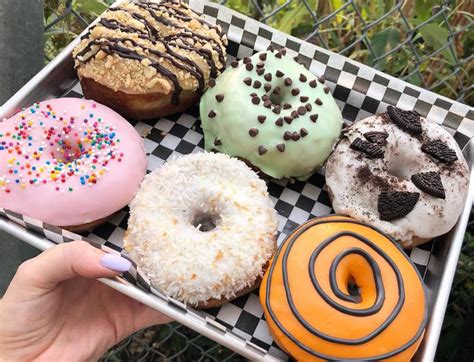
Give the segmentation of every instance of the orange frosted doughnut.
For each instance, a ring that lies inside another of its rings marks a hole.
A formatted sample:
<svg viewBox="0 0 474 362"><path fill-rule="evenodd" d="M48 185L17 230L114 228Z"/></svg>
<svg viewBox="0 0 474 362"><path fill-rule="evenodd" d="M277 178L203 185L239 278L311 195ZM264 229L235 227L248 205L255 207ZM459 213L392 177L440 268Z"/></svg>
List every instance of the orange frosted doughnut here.
<svg viewBox="0 0 474 362"><path fill-rule="evenodd" d="M298 228L281 245L265 275L260 290L260 297L269 329L276 342L296 360L375 360L408 361L415 353L423 337L427 317L426 292L421 277L410 260L393 239L371 226L347 217L334 215L309 221Z"/></svg>

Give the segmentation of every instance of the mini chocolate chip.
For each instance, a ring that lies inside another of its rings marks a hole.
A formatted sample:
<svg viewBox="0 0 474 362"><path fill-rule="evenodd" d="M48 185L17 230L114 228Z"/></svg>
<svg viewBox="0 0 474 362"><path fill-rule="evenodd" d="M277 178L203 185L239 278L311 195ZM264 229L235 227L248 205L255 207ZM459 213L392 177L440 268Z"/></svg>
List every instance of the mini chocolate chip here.
<svg viewBox="0 0 474 362"><path fill-rule="evenodd" d="M257 120L258 118L259 123L263 124L265 122L266 118L266 116L262 115L258 115Z"/></svg>
<svg viewBox="0 0 474 362"><path fill-rule="evenodd" d="M264 75L264 79L269 82L272 80L272 76L271 73L267 73Z"/></svg>
<svg viewBox="0 0 474 362"><path fill-rule="evenodd" d="M265 94L260 98L264 101L266 101L270 99L270 97L266 94Z"/></svg>
<svg viewBox="0 0 474 362"><path fill-rule="evenodd" d="M282 48L278 51L283 55L286 55L287 51L286 48Z"/></svg>
<svg viewBox="0 0 474 362"><path fill-rule="evenodd" d="M387 112L391 120L399 127L410 134L414 135L418 135L422 134L422 128L421 123L420 116L417 112L413 111L407 111L391 106L387 106Z"/></svg>
<svg viewBox="0 0 474 362"><path fill-rule="evenodd" d="M208 114L209 119L210 118L214 118L216 115L215 111L211 110L210 111Z"/></svg>
<svg viewBox="0 0 474 362"><path fill-rule="evenodd" d="M224 94L217 94L215 97L215 98L217 101L218 102L222 102L222 101L224 98Z"/></svg>
<svg viewBox="0 0 474 362"><path fill-rule="evenodd" d="M287 87L288 86L292 84L292 82L291 78L287 77L286 79L285 77L284 83Z"/></svg>
<svg viewBox="0 0 474 362"><path fill-rule="evenodd" d="M297 55L293 57L293 60L297 62L298 60L298 55Z"/></svg>
<svg viewBox="0 0 474 362"><path fill-rule="evenodd" d="M210 78L208 83L210 88L214 87L216 84L216 83L215 79L211 78Z"/></svg>
<svg viewBox="0 0 474 362"><path fill-rule="evenodd" d="M293 141L297 141L299 140L301 136L300 137L299 133L295 132L294 131L292 135L292 139Z"/></svg>
<svg viewBox="0 0 474 362"><path fill-rule="evenodd" d="M283 124L283 119L284 118L280 117L275 121L275 125L280 126L280 128Z"/></svg>
<svg viewBox="0 0 474 362"><path fill-rule="evenodd" d="M248 57L244 57L243 59L243 63L246 64L251 62L251 59Z"/></svg>
<svg viewBox="0 0 474 362"><path fill-rule="evenodd" d="M305 96L301 96L300 99L301 102L305 102L310 98L306 96Z"/></svg>
<svg viewBox="0 0 474 362"><path fill-rule="evenodd" d="M318 98L315 100L315 104L320 105L324 104L323 103L320 98Z"/></svg>
<svg viewBox="0 0 474 362"><path fill-rule="evenodd" d="M306 109L309 113L312 109L312 107L310 103L307 103L305 106Z"/></svg>
<svg viewBox="0 0 474 362"><path fill-rule="evenodd" d="M309 84L311 88L316 88L317 84L317 81L314 79L310 81Z"/></svg>
<svg viewBox="0 0 474 362"><path fill-rule="evenodd" d="M267 57L267 54L266 53L262 53L259 55L259 59L263 61L265 61Z"/></svg>
<svg viewBox="0 0 474 362"><path fill-rule="evenodd" d="M279 70L277 70L275 74L276 74L276 76L280 78L280 77L284 76L284 73Z"/></svg>
<svg viewBox="0 0 474 362"><path fill-rule="evenodd" d="M270 108L272 104L270 100L265 100L263 104L264 107L269 108Z"/></svg>
<svg viewBox="0 0 474 362"><path fill-rule="evenodd" d="M247 78L244 78L243 82L247 85L250 86L252 83L252 79L249 77L245 77Z"/></svg>
<svg viewBox="0 0 474 362"><path fill-rule="evenodd" d="M314 114L310 115L310 120L315 123L316 123L316 122L318 118L318 114Z"/></svg>
<svg viewBox="0 0 474 362"><path fill-rule="evenodd" d="M265 69L264 68L260 68L256 70L256 72L258 75L262 75L265 71Z"/></svg>
<svg viewBox="0 0 474 362"><path fill-rule="evenodd" d="M280 114L281 110L281 106L278 105L274 107L272 111L274 112L272 113L279 114Z"/></svg>
<svg viewBox="0 0 474 362"><path fill-rule="evenodd" d="M284 103L283 108L284 109L288 109L292 108L291 104L287 103Z"/></svg>
<svg viewBox="0 0 474 362"><path fill-rule="evenodd" d="M411 180L416 187L432 196L443 199L446 197L444 187L440 176L438 172L432 171L428 171L430 172L425 172L412 175Z"/></svg>
<svg viewBox="0 0 474 362"><path fill-rule="evenodd" d="M289 116L284 116L284 119L287 124L291 124L293 120L293 117Z"/></svg>
<svg viewBox="0 0 474 362"><path fill-rule="evenodd" d="M308 68L307 65L307 63L303 61L298 61L298 64L302 65L303 67Z"/></svg>
<svg viewBox="0 0 474 362"><path fill-rule="evenodd" d="M230 62L230 66L233 68L237 68L239 66L239 62L236 60L234 60Z"/></svg>
<svg viewBox="0 0 474 362"><path fill-rule="evenodd" d="M322 76L318 77L318 81L323 84L324 84L325 80L325 76L324 75L320 75Z"/></svg>
<svg viewBox="0 0 474 362"><path fill-rule="evenodd" d="M363 134L364 136L369 142L374 143L381 145L385 145L387 143L387 139L389 135L389 134L385 132L371 131Z"/></svg>
<svg viewBox="0 0 474 362"><path fill-rule="evenodd" d="M267 83L264 85L264 89L267 93L268 92L270 91L272 87L271 84Z"/></svg>
<svg viewBox="0 0 474 362"><path fill-rule="evenodd" d="M308 132L305 128L301 128L300 132L301 136L302 137L306 137L304 136L308 135Z"/></svg>
<svg viewBox="0 0 474 362"><path fill-rule="evenodd" d="M300 74L299 79L301 82L305 82L307 81L307 77L303 74Z"/></svg>
<svg viewBox="0 0 474 362"><path fill-rule="evenodd" d="M257 95L257 93L253 92L249 95L252 97L256 97Z"/></svg>
<svg viewBox="0 0 474 362"><path fill-rule="evenodd" d="M328 94L330 92L330 88L327 86L326 85L323 89L326 94Z"/></svg>
<svg viewBox="0 0 474 362"><path fill-rule="evenodd" d="M252 137L255 137L258 133L259 132L258 129L254 128L251 128L248 133L250 133L248 134Z"/></svg>
<svg viewBox="0 0 474 362"><path fill-rule="evenodd" d="M256 64L256 67L259 68L263 68L265 64L263 63L265 62L260 62Z"/></svg>
<svg viewBox="0 0 474 362"><path fill-rule="evenodd" d="M280 59L281 57L282 59L282 55L281 52L277 52L275 55L275 57Z"/></svg>
<svg viewBox="0 0 474 362"><path fill-rule="evenodd" d="M383 158L384 156L384 152L381 147L377 144L368 142L358 137L351 143L350 148L364 153L369 159Z"/></svg>
<svg viewBox="0 0 474 362"><path fill-rule="evenodd" d="M273 52L274 50L274 48L273 44L270 44L267 48L268 51Z"/></svg>
<svg viewBox="0 0 474 362"><path fill-rule="evenodd" d="M299 106L297 110L299 115L303 115L306 114L306 108L303 106Z"/></svg>
<svg viewBox="0 0 474 362"><path fill-rule="evenodd" d="M222 143L219 139L215 138L214 143L215 146L219 146L223 144Z"/></svg>
<svg viewBox="0 0 474 362"><path fill-rule="evenodd" d="M380 219L386 221L392 221L406 216L412 211L416 204L421 193L415 192L387 191L382 191L378 197L378 203L377 207L380 215Z"/></svg>
<svg viewBox="0 0 474 362"><path fill-rule="evenodd" d="M298 112L299 111L295 110L291 112L291 116L294 118L298 118L299 117Z"/></svg>
<svg viewBox="0 0 474 362"><path fill-rule="evenodd" d="M455 151L449 147L446 143L438 139L439 140L434 140L423 144L421 148L422 151L430 155L436 159L441 162L449 165L456 161L458 158Z"/></svg>
<svg viewBox="0 0 474 362"><path fill-rule="evenodd" d="M292 136L292 133L288 131L285 131L283 137L284 140L290 140Z"/></svg>
<svg viewBox="0 0 474 362"><path fill-rule="evenodd" d="M267 151L267 149L265 147L261 146L260 147L259 145L258 150L259 155L262 155L266 153Z"/></svg>
<svg viewBox="0 0 474 362"><path fill-rule="evenodd" d="M253 84L253 88L258 89L260 88L262 84L261 83L260 81L256 80L255 80Z"/></svg>
<svg viewBox="0 0 474 362"><path fill-rule="evenodd" d="M293 88L291 92L291 93L293 96L297 96L300 92L299 88Z"/></svg>
<svg viewBox="0 0 474 362"><path fill-rule="evenodd" d="M278 144L276 147L278 151L283 152L285 151L285 144L281 143L283 144Z"/></svg>
<svg viewBox="0 0 474 362"><path fill-rule="evenodd" d="M253 70L254 67L252 63L247 63L246 66L246 70L250 71Z"/></svg>
<svg viewBox="0 0 474 362"><path fill-rule="evenodd" d="M258 105L260 102L260 98L256 97L253 97L252 99L252 103L256 105Z"/></svg>
<svg viewBox="0 0 474 362"><path fill-rule="evenodd" d="M278 87L275 87L272 93L276 95L279 95L280 93L280 87L276 86Z"/></svg>

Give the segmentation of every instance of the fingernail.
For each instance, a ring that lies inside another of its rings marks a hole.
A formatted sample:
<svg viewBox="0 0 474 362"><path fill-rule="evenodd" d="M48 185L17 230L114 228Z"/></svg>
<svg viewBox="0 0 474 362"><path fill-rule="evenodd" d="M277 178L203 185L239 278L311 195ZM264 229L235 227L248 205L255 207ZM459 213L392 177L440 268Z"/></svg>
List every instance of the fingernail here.
<svg viewBox="0 0 474 362"><path fill-rule="evenodd" d="M112 254L104 254L101 259L101 265L106 268L117 272L123 272L128 271L131 266L131 262L124 258L118 255Z"/></svg>

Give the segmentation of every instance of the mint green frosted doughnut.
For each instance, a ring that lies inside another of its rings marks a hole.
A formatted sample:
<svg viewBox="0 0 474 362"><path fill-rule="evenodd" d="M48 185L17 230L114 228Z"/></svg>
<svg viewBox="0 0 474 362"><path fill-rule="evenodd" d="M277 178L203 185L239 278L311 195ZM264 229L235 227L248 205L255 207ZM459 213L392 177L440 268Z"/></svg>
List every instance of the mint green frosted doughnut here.
<svg viewBox="0 0 474 362"><path fill-rule="evenodd" d="M200 101L200 114L204 133L206 150L214 150L245 159L269 176L276 178L295 177L299 179L306 179L324 162L329 155L340 133L342 126L342 115L328 88L304 67L285 54L284 50L257 53L251 57L235 62L216 79L216 84L207 90Z"/></svg>

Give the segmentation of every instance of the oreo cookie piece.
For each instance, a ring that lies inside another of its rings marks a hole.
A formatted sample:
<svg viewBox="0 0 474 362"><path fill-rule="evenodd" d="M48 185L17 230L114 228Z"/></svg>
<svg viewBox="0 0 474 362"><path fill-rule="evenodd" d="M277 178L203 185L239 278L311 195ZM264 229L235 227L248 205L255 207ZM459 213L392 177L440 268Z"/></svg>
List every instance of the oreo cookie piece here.
<svg viewBox="0 0 474 362"><path fill-rule="evenodd" d="M455 151L449 147L446 143L440 140L434 140L425 143L422 145L421 150L426 153L430 155L441 162L450 165L458 159Z"/></svg>
<svg viewBox="0 0 474 362"><path fill-rule="evenodd" d="M370 131L372 132L368 132L364 133L364 137L371 143L375 143L379 145L384 145L387 143L387 139L389 135L388 133L384 132L374 131Z"/></svg>
<svg viewBox="0 0 474 362"><path fill-rule="evenodd" d="M369 159L383 158L384 156L384 151L381 149L379 145L375 143L371 143L361 139L361 138L358 137L351 143L350 148L364 153Z"/></svg>
<svg viewBox="0 0 474 362"><path fill-rule="evenodd" d="M427 172L418 173L411 176L411 180L416 187L428 194L435 197L443 199L446 197L444 187L440 176L438 172L432 171Z"/></svg>
<svg viewBox="0 0 474 362"><path fill-rule="evenodd" d="M416 204L419 199L420 193L416 192L396 191L383 191L379 194L378 201L378 210L381 220L386 221L390 221L398 219L406 216L412 211Z"/></svg>
<svg viewBox="0 0 474 362"><path fill-rule="evenodd" d="M410 111L402 110L398 108L391 106L387 106L387 112L391 120L399 127L403 130L413 135L418 135L422 134L422 128L421 124L420 115L415 111Z"/></svg>

